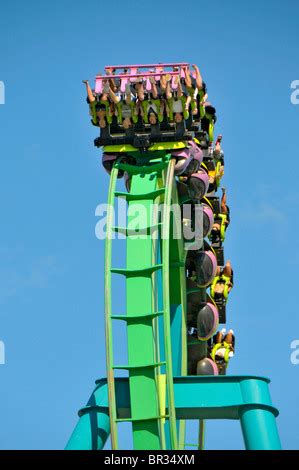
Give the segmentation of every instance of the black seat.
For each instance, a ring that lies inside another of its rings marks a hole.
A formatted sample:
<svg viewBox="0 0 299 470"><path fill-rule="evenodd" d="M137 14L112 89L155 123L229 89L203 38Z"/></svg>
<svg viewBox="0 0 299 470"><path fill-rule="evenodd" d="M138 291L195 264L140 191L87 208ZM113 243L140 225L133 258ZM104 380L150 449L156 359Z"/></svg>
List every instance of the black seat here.
<svg viewBox="0 0 299 470"><path fill-rule="evenodd" d="M187 342L187 347L188 355L187 353L188 361L188 375L196 375L197 363L197 362L206 357L207 357L207 342L198 340L192 336L188 335Z"/></svg>
<svg viewBox="0 0 299 470"><path fill-rule="evenodd" d="M217 265L219 266L223 266L225 265L224 258L224 250L223 246L219 245L215 246L216 245L212 243L212 247L213 247L216 254L217 261ZM221 240L220 239L220 244L222 244Z"/></svg>
<svg viewBox="0 0 299 470"><path fill-rule="evenodd" d="M214 214L218 214L221 213L220 198L216 196L206 196L209 201L211 204L213 208L213 212Z"/></svg>
<svg viewBox="0 0 299 470"><path fill-rule="evenodd" d="M218 309L219 317L219 323L224 324L226 323L226 303L224 298L220 298L218 299L214 299L215 302Z"/></svg>

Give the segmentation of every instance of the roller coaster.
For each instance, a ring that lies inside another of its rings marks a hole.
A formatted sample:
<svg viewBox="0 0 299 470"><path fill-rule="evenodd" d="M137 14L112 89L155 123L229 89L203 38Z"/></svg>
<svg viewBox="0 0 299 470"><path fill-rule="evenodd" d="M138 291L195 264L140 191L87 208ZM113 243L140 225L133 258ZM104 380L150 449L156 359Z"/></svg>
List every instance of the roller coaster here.
<svg viewBox="0 0 299 470"><path fill-rule="evenodd" d="M219 195L224 168L224 153L222 149L222 136L214 137L216 110L208 100L207 89L198 68L187 63L106 66L104 74L97 75L94 89L85 81L92 124L100 128L100 135L93 143L103 150L102 163L110 178L105 248L105 323L107 377L99 380L86 406L79 411L79 421L67 445L67 449L103 449L110 435L112 449L119 449L120 423L131 423L133 450L186 450L186 422L197 419L199 426L196 448L204 450L205 424L210 419L240 419L246 449L280 449L280 443L276 422L278 411L272 404L268 388L269 379L253 376L230 376L226 374L229 362L235 351L235 336L233 330L225 331L228 299L233 286L233 271L229 261L225 261L224 241L231 218L224 187ZM126 242L125 266L115 265L113 253L119 240L117 235ZM115 225L115 208L120 200L125 201L125 226ZM121 345L123 364L115 361L119 351L117 328L120 323L124 326L125 339ZM124 279L125 289L117 290L113 287L118 276ZM124 308L120 312L113 309L115 296Z"/></svg>

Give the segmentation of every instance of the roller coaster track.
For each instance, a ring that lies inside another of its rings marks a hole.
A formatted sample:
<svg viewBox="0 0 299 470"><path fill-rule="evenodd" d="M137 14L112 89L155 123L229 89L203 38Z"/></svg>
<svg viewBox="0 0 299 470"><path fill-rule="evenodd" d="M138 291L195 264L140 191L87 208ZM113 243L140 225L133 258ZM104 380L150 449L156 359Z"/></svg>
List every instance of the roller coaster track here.
<svg viewBox="0 0 299 470"><path fill-rule="evenodd" d="M185 201L178 198L176 180L174 176L175 162L168 150L141 152L130 148L125 155L135 159L135 165L122 162L121 154L114 164L111 173L108 202L107 229L105 261L105 313L107 377L96 382L96 387L86 406L79 411L79 421L67 445L66 449L103 449L110 434L112 449L120 449L119 424L125 422L132 423L133 450L182 450L189 446L204 449L205 431L205 419L240 419L246 450L272 450L281 448L276 422L278 411L272 404L268 388L269 380L263 377L249 376L186 376L194 370L186 366L191 361L207 357L207 340L193 341L187 334L187 298L195 296L200 301L207 302L205 289L186 281L185 263L187 253L181 232L181 214L172 209ZM121 233L126 239L126 267L112 266L115 233ZM118 296L119 304L127 307L121 312L114 312L112 300L117 293L114 288L112 279L115 275L124 277L126 285L126 301ZM126 325L127 359L125 364L116 364L114 359L119 351L123 354L124 345L115 333L114 322L122 322ZM127 204L126 227L114 226L114 213L117 198L124 198ZM185 421L191 419L199 420L198 444L185 444ZM116 184L119 173L125 171L130 175L131 183L128 192L117 191ZM136 203L142 208L143 222L134 227ZM114 373L118 370L126 371L129 377L120 377ZM193 345L197 350L192 352Z"/></svg>
<svg viewBox="0 0 299 470"><path fill-rule="evenodd" d="M216 118L214 109L199 93L198 112L182 122L174 123L167 121L149 125L140 118L131 129L125 130L118 120L122 112L118 109L117 122L113 122L107 102L99 101L108 79L120 79L120 90L124 92L131 79L139 77L151 89L152 68L158 82L168 67L173 78L172 87L177 88L176 75L186 80L186 71L181 63L129 66L106 66L106 75L96 77L95 95L85 80L93 125L99 125L96 103L105 106L107 123L95 141L96 147L103 147L103 165L110 175L105 244L105 324L107 377L96 382L96 386L86 405L79 412L79 420L67 445L67 449L103 449L110 434L112 450L122 449L122 422L131 425L134 450L182 450L189 446L204 450L206 419L236 419L240 421L246 449L281 449L280 442L275 420L279 411L272 406L266 378L253 376L225 376L230 352L234 352L234 338L226 341L223 332L216 333L219 324L226 324L226 303L233 276L224 275L226 265L222 244L229 221L229 207L222 211L222 200L216 194L223 173L224 159L220 149L221 135L213 147L213 131ZM203 218L199 223L203 233L193 234L193 243L184 239L182 224L198 228L195 213L199 205ZM199 424L198 443L185 443L186 420L197 420ZM114 221L120 199L125 200L126 213L124 227ZM125 240L125 262L121 267L117 233ZM214 296L216 284L226 281L222 298ZM194 212L183 220L181 209L185 208L190 203ZM126 191L119 191L117 181L125 174ZM124 279L125 287L117 290L117 277ZM214 223L220 227L219 237L212 234ZM201 279L201 271L207 274L207 279ZM120 339L121 326L126 338ZM224 357L215 352L224 349ZM216 275L217 265L222 275ZM193 185L197 192L192 197ZM210 285L210 296L205 290ZM121 311L114 310L117 303Z"/></svg>
<svg viewBox="0 0 299 470"><path fill-rule="evenodd" d="M129 165L117 161L111 173L108 202L105 272L105 311L107 374L109 397L109 408L112 449L118 449L118 423L125 421L132 421L134 449L176 449L184 447L184 422L178 423L176 419L173 383L173 375L187 375L186 316L186 300L185 253L181 237L173 237L174 227L177 223L181 224L180 213L178 218L171 212L171 205L178 202L174 171L175 160L164 151L152 154L135 154L137 165ZM139 228L139 234L129 227L133 217L128 216L128 227L113 227L113 219L115 200L118 196L127 200L129 214L136 204L140 204L146 214L147 225ZM123 419L117 415L117 405L115 395L115 372L118 369L128 370L131 405L131 418ZM128 365L114 364L113 335L113 320L124 321L127 327L128 351ZM112 274L125 276L126 286L127 310L119 314L112 313L112 303L113 289ZM111 266L113 243L113 235L117 231L126 236L126 250L127 260L125 269ZM119 192L115 189L119 170L126 171L132 177L130 192ZM163 207L162 212L153 210L153 202ZM162 294L159 288L159 275L161 279Z"/></svg>

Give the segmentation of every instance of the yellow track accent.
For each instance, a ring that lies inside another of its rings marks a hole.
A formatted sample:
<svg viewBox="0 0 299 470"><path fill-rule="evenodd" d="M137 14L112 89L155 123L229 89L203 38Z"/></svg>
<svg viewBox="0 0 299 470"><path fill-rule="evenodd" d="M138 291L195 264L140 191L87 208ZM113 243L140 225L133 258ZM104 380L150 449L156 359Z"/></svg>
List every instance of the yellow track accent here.
<svg viewBox="0 0 299 470"><path fill-rule="evenodd" d="M158 380L158 387L160 415L163 416L166 414L166 374L158 374L157 378ZM164 425L166 421L164 417L162 420L162 424Z"/></svg>
<svg viewBox="0 0 299 470"><path fill-rule="evenodd" d="M166 142L162 143L156 143L151 146L146 150L148 151L174 150L180 149L186 147L186 143L184 142ZM103 151L104 153L127 152L140 152L140 149L137 148L129 144L126 144L122 145L115 145L103 146Z"/></svg>

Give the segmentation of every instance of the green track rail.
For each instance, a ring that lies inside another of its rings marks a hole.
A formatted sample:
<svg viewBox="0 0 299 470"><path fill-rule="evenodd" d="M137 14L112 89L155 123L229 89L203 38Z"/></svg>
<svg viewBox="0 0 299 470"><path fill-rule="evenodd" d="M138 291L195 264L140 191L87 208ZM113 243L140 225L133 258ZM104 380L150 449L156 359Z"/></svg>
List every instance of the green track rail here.
<svg viewBox="0 0 299 470"><path fill-rule="evenodd" d="M173 375L187 375L186 324L186 294L184 264L184 252L182 239L172 239L173 224L178 220L171 212L171 204L177 202L177 195L174 177L174 160L164 152L157 152L149 157L142 155L136 155L137 165L132 166L119 162L115 164L111 174L108 201L105 271L105 316L107 372L112 449L118 449L118 423L124 421L118 417L114 381L116 369L128 370L131 405L131 417L124 420L132 422L134 449L182 449L184 445L185 424L176 420L173 381ZM124 321L127 329L128 363L123 365L114 364L113 337L113 329L112 324L114 320ZM112 295L113 289L112 274L126 276L126 311L119 314L112 312ZM111 266L112 254L112 241L114 232L120 232L126 236L126 268ZM127 227L113 227L113 220L115 197L124 197L128 205ZM116 183L119 170L126 170L131 176L131 187L129 193L116 191ZM130 225L134 220L134 208L138 203L146 217L146 224L139 228L138 237ZM162 276L162 308L158 308L158 275ZM163 204L162 216L159 211L153 210L154 204ZM156 231L159 236L152 236Z"/></svg>

